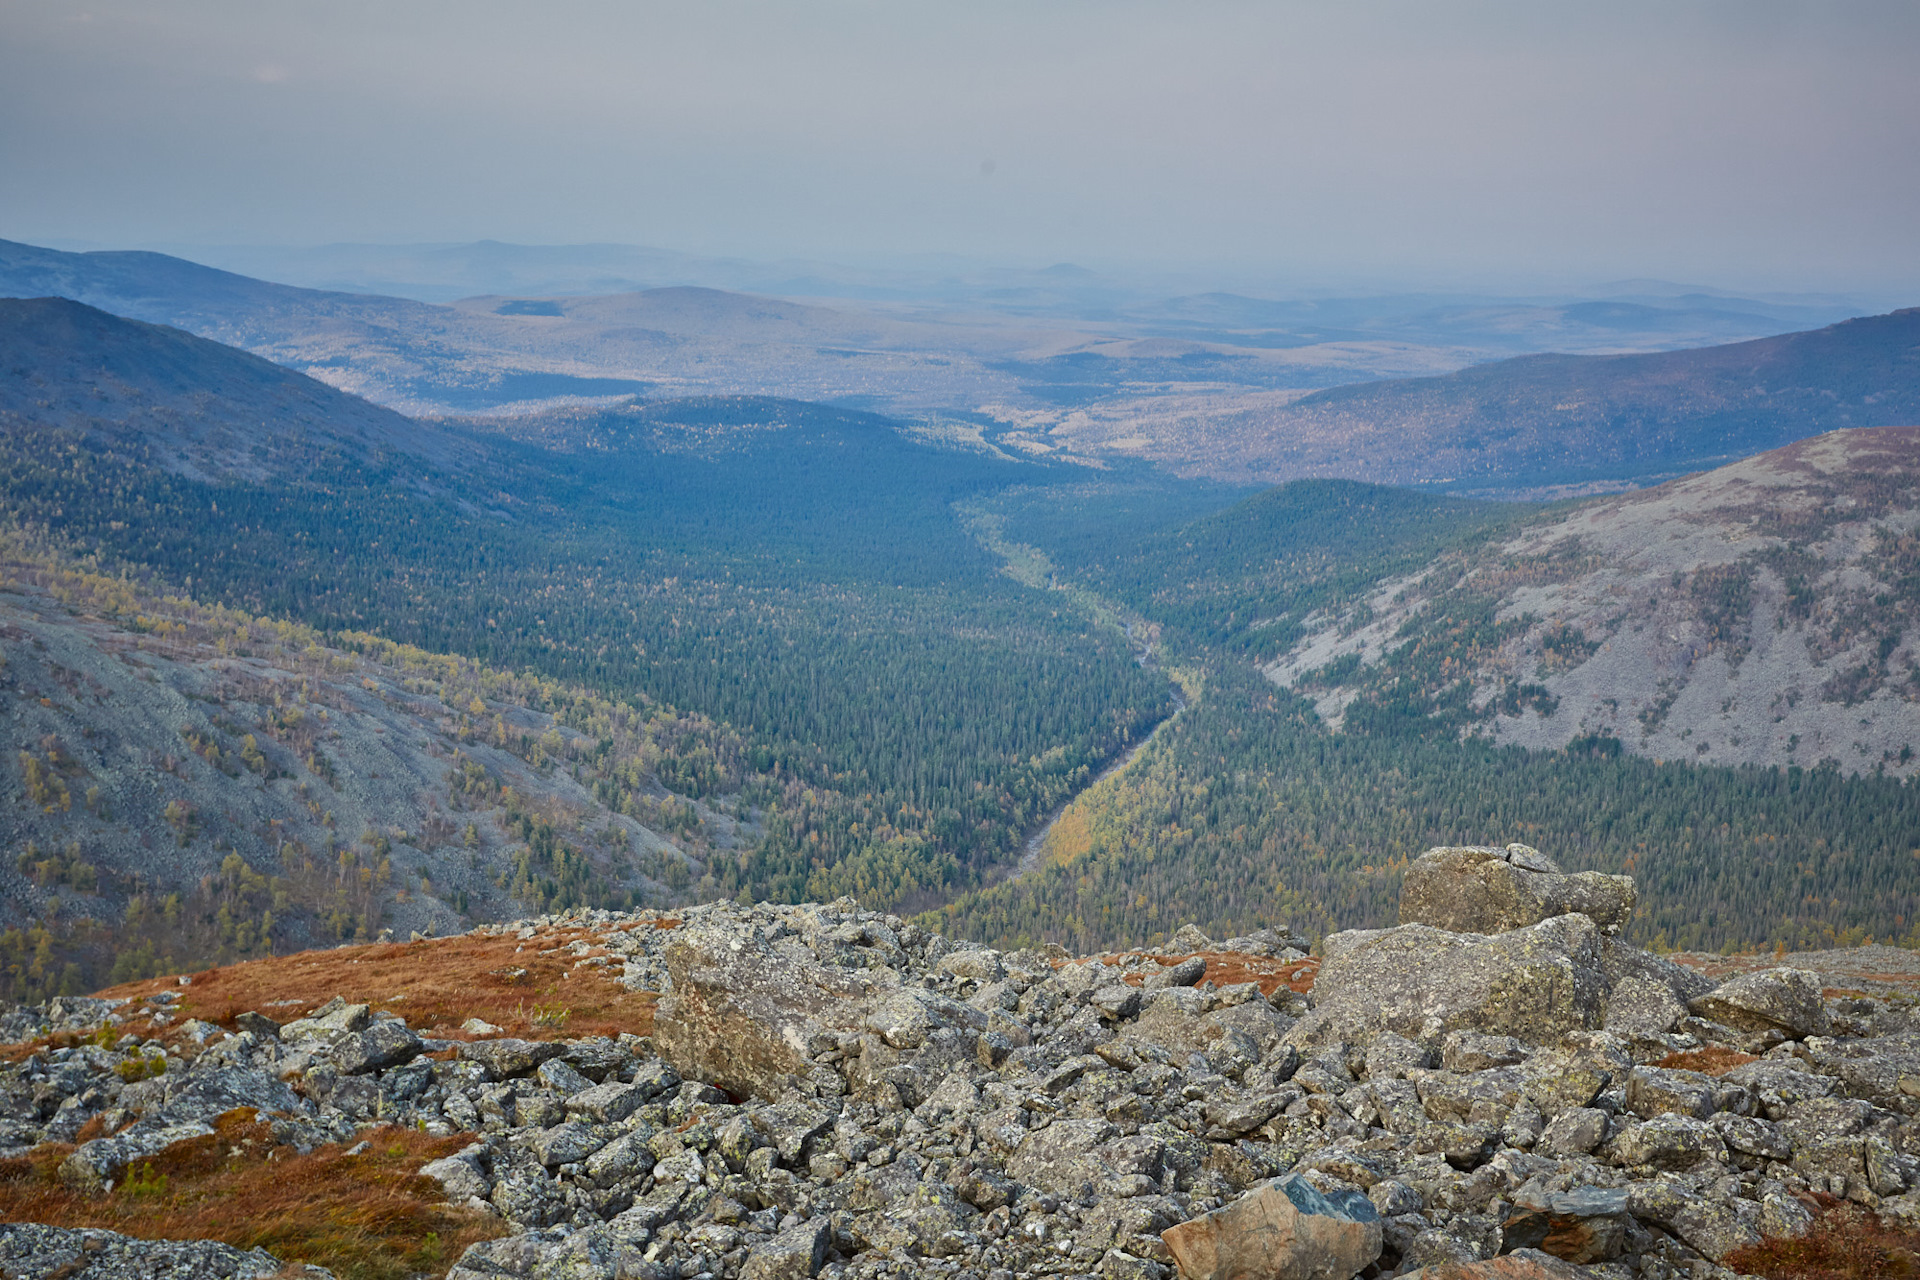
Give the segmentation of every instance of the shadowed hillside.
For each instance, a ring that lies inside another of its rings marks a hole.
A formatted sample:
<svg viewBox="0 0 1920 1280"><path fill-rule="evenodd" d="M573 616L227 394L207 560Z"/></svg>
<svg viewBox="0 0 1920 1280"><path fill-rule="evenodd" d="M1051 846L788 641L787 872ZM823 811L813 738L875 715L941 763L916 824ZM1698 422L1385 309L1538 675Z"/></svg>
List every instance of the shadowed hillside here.
<svg viewBox="0 0 1920 1280"><path fill-rule="evenodd" d="M324 454L356 466L381 466L397 451L443 468L471 458L472 450L444 432L386 410L256 356L168 327L122 318L67 299L0 299L0 428L24 441L56 432L78 433L93 446L148 460L169 471L198 479L219 476L255 478L307 470Z"/></svg>

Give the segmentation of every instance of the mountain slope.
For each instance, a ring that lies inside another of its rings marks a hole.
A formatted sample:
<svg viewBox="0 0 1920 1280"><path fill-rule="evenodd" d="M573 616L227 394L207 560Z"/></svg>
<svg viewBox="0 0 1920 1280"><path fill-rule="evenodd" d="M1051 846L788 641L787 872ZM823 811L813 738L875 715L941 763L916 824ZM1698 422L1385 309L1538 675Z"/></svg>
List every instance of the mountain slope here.
<svg viewBox="0 0 1920 1280"><path fill-rule="evenodd" d="M75 432L51 449L57 426L0 433L0 517L71 552L210 602L339 633L362 632L590 688L602 696L665 703L724 722L747 742L756 770L773 771L804 798L782 803L766 840L713 870L726 892L797 898L857 891L877 903L898 904L982 879L1010 855L1030 825L1170 710L1169 685L1133 663L1124 634L1067 615L1004 576L955 520L952 503L1017 483L1044 485L1082 470L940 443L871 414L775 399L719 397L567 413L460 434L485 464L427 476L333 451L300 475L190 475ZM219 390L234 353L188 344L179 349L204 356L209 417L236 412ZM38 393L50 405L86 399L96 374L81 360L69 366L71 385Z"/></svg>
<svg viewBox="0 0 1920 1280"><path fill-rule="evenodd" d="M1434 720L1520 746L1555 748L1604 739L1638 755L1724 764L1812 765L1829 759L1845 772L1880 770L1905 777L1920 770L1920 542L1920 426L1833 432L1697 476L1544 517L1513 534L1382 584L1359 609L1324 619L1322 628L1268 669L1278 683L1313 693L1328 720L1370 730Z"/></svg>
<svg viewBox="0 0 1920 1280"><path fill-rule="evenodd" d="M361 466L383 466L396 451L441 468L472 457L473 449L444 431L416 422L253 355L175 329L126 319L65 298L0 299L0 431L29 438L52 432L78 432L94 445L150 457L165 470L197 478L242 476L255 479L307 469L324 452Z"/></svg>
<svg viewBox="0 0 1920 1280"><path fill-rule="evenodd" d="M606 699L586 690L349 633L332 640L297 624L201 604L77 568L9 536L0 542L0 718L5 730L4 799L0 801L0 928L46 926L56 955L40 974L0 973L0 997L52 995L69 961L87 985L168 965L192 966L414 928L435 935L534 909L680 902L715 893L708 863L759 843L765 832L742 815L781 793L747 766L741 737L709 720L656 703Z"/></svg>
<svg viewBox="0 0 1920 1280"><path fill-rule="evenodd" d="M1920 419L1920 309L1909 309L1807 331L1723 346L1641 355L1595 356L1536 355L1476 366L1443 376L1362 384L1316 392L1279 408L1252 410L1204 424L1190 450L1220 455L1213 474L1230 465L1272 480L1308 475L1341 476L1397 484L1445 484L1462 491L1509 492L1549 486L1614 485L1698 469L1838 428L1896 425Z"/></svg>

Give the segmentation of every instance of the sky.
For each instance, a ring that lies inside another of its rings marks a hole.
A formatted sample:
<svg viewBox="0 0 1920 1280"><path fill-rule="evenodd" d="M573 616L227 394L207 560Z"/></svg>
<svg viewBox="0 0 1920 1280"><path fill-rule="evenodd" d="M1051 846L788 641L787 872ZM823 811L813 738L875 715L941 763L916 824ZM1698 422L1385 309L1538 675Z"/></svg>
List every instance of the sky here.
<svg viewBox="0 0 1920 1280"><path fill-rule="evenodd" d="M758 258L802 256L872 264L934 253L1004 263L1242 270L1305 280L1516 285L1659 277L1750 289L1920 291L1920 4L1871 0L1731 3L1196 0L819 0L502 4L489 0L0 2L0 238L93 246L458 242L625 243Z"/></svg>

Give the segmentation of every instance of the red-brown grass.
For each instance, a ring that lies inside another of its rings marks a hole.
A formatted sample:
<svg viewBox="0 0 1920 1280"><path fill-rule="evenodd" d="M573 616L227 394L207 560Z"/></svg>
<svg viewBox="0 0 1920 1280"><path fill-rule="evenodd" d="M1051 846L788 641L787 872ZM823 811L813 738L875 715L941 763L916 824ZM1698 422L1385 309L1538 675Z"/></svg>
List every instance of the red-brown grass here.
<svg viewBox="0 0 1920 1280"><path fill-rule="evenodd" d="M1890 1226L1859 1206L1820 1194L1814 1198L1820 1205L1812 1231L1800 1239L1769 1239L1757 1246L1738 1250L1723 1260L1725 1265L1740 1273L1762 1276L1772 1280L1909 1280L1920 1275L1920 1233Z"/></svg>
<svg viewBox="0 0 1920 1280"><path fill-rule="evenodd" d="M1204 980L1221 987L1256 981L1263 996L1270 996L1283 986L1299 995L1311 991L1320 962L1317 957L1288 961L1249 953L1215 951L1197 953L1207 964ZM1145 957L1170 968L1188 959L1191 955L1154 955ZM1125 975L1123 980L1136 987L1144 982L1144 974L1136 972ZM1104 963L1117 964L1129 956L1139 957L1141 952L1105 958Z"/></svg>
<svg viewBox="0 0 1920 1280"><path fill-rule="evenodd" d="M1711 1045L1703 1048L1669 1053L1656 1064L1658 1068L1687 1070L1719 1077L1744 1064L1759 1060L1754 1056L1723 1046Z"/></svg>
<svg viewBox="0 0 1920 1280"><path fill-rule="evenodd" d="M465 1038L458 1025L474 1016L501 1027L507 1034L538 1039L651 1032L655 994L627 992L606 969L573 967L579 959L568 947L576 939L598 944L598 936L582 928L549 930L524 941L510 935L465 935L412 942L353 946L250 961L197 973L186 988L173 978L151 979L110 988L98 994L139 999L167 989L178 993L180 1014L231 1027L234 1016L253 1009L283 1023L304 1015L336 995L398 1014L414 1026L447 1038Z"/></svg>
<svg viewBox="0 0 1920 1280"><path fill-rule="evenodd" d="M264 1248L285 1262L324 1265L344 1280L398 1280L423 1273L441 1277L469 1244L506 1233L504 1223L490 1215L447 1203L437 1183L416 1174L422 1163L459 1150L474 1140L473 1134L436 1138L412 1129L382 1128L362 1132L370 1149L354 1157L335 1144L304 1154L272 1142L269 1129L245 1108L221 1116L214 1134L176 1145L126 1173L111 1193L90 1196L67 1188L57 1178L58 1165L74 1149L68 1144L44 1144L26 1156L0 1161L0 1220L107 1229L148 1239L217 1239L240 1248Z"/></svg>

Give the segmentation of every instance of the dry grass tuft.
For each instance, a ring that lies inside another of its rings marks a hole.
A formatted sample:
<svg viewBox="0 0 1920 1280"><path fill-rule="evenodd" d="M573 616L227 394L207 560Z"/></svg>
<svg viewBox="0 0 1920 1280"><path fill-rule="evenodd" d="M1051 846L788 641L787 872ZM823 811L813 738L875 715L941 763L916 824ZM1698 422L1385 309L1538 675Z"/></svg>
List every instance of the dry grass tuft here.
<svg viewBox="0 0 1920 1280"><path fill-rule="evenodd" d="M415 1027L445 1038L466 1038L457 1027L472 1016L502 1027L505 1033L532 1039L651 1033L654 994L628 992L605 969L573 967L579 959L568 947L578 939L598 946L598 936L580 928L550 930L522 942L511 935L465 935L406 943L375 944L314 951L241 963L196 974L186 989L169 977L132 983L100 992L105 996L144 997L165 989L179 992L182 1014L231 1027L234 1015L255 1009L283 1024L310 1011L336 995L398 1014Z"/></svg>
<svg viewBox="0 0 1920 1280"><path fill-rule="evenodd" d="M468 1146L473 1135L436 1138L414 1130L383 1128L363 1132L370 1148L358 1157L333 1144L304 1155L276 1144L250 1108L221 1116L215 1134L177 1145L126 1173L111 1193L91 1197L68 1189L57 1178L57 1168L73 1147L47 1143L26 1157L0 1161L0 1220L100 1228L149 1239L216 1239L241 1248L264 1248L285 1262L324 1265L344 1280L399 1280L418 1275L442 1276L470 1243L506 1234L504 1223L488 1214L448 1204L436 1183L415 1173L422 1164Z"/></svg>
<svg viewBox="0 0 1920 1280"><path fill-rule="evenodd" d="M1318 956L1291 961L1239 952L1203 952L1198 954L1207 964L1204 980L1221 987L1256 981L1262 994L1269 997L1283 986L1299 995L1311 991L1320 962ZM1147 957L1168 968L1189 959L1190 955L1165 956L1155 955ZM1122 980L1137 986L1143 983L1143 975L1130 972ZM1107 958L1103 963L1118 964L1126 955ZM1142 953L1125 953L1136 957Z"/></svg>
<svg viewBox="0 0 1920 1280"><path fill-rule="evenodd" d="M1820 1204L1813 1229L1801 1239L1771 1239L1758 1246L1736 1251L1723 1261L1738 1273L1762 1276L1770 1280L1909 1280L1920 1275L1920 1233L1889 1226L1859 1206L1822 1195L1814 1197Z"/></svg>
<svg viewBox="0 0 1920 1280"><path fill-rule="evenodd" d="M1669 1053L1655 1065L1660 1068L1687 1070L1719 1077L1744 1064L1758 1060L1755 1056L1722 1046L1715 1045L1698 1049Z"/></svg>

